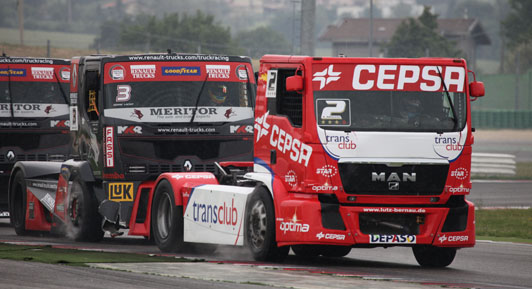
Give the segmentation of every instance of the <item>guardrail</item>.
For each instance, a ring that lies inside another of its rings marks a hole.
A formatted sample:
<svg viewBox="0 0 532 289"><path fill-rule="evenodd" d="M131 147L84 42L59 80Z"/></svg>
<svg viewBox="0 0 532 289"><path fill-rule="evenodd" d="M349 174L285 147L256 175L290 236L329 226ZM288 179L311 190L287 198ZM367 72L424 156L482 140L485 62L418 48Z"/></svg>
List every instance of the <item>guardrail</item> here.
<svg viewBox="0 0 532 289"><path fill-rule="evenodd" d="M507 175L509 176L516 175L516 166L515 155L507 154L480 153L472 153L471 174L474 175Z"/></svg>

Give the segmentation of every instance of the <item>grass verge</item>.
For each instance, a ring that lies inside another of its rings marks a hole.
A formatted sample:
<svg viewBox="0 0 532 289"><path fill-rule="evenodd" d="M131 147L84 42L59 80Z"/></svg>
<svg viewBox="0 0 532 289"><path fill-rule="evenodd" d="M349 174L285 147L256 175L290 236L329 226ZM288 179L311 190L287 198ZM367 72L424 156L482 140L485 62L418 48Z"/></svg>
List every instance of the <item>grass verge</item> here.
<svg viewBox="0 0 532 289"><path fill-rule="evenodd" d="M475 211L476 227L476 232L477 238L483 240L506 241L517 242L532 243L532 208L528 209L500 209L494 210L480 209Z"/></svg>
<svg viewBox="0 0 532 289"><path fill-rule="evenodd" d="M496 176L492 175L476 174L472 176L472 179L494 179L501 180L499 179L512 180L532 180L532 162L518 162L520 163L516 163L516 175L512 176Z"/></svg>
<svg viewBox="0 0 532 289"><path fill-rule="evenodd" d="M22 261L29 261L54 264L63 264L75 266L85 266L86 263L111 263L150 262L184 262L199 261L189 259L149 255L129 253L121 253L94 251L87 251L71 249L52 248L51 246L29 246L0 243L0 259L6 259Z"/></svg>

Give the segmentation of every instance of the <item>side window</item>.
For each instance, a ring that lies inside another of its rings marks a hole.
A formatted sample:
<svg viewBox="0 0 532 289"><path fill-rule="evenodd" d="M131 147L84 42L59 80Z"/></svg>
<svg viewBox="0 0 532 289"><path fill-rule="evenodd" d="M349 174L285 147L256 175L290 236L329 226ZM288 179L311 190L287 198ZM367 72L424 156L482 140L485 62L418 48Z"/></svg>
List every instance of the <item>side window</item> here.
<svg viewBox="0 0 532 289"><path fill-rule="evenodd" d="M300 93L294 91L286 92L286 78L295 75L297 69L278 69L276 74L275 89L275 98L268 98L268 107L270 114L286 116L294 126L298 127L302 126L303 113L302 96Z"/></svg>
<svg viewBox="0 0 532 289"><path fill-rule="evenodd" d="M99 84L98 71L87 71L85 75L84 101L84 108L87 113L89 120L95 121L99 119L100 113L98 107L98 98Z"/></svg>

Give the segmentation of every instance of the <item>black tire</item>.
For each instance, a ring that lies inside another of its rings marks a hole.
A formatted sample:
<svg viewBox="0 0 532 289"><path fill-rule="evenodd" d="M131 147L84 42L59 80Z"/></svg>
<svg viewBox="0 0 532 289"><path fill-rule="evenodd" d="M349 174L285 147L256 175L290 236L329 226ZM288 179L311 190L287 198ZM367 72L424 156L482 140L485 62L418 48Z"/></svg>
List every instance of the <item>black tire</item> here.
<svg viewBox="0 0 532 289"><path fill-rule="evenodd" d="M416 259L419 264L423 267L427 267L440 268L445 267L451 264L455 257L457 248L438 247L427 245L419 245L413 247L413 252Z"/></svg>
<svg viewBox="0 0 532 289"><path fill-rule="evenodd" d="M102 222L102 218L98 211L98 204L91 186L86 185L85 183L78 178L75 178L72 183L68 197L68 204L65 218L66 220L66 226L65 230L67 237L71 238L77 241L99 242L103 239L104 233L101 227Z"/></svg>
<svg viewBox="0 0 532 289"><path fill-rule="evenodd" d="M321 254L326 257L330 257L337 258L343 257L349 254L351 250L351 247L347 246L323 246Z"/></svg>
<svg viewBox="0 0 532 289"><path fill-rule="evenodd" d="M10 220L11 224L14 228L17 235L26 235L29 233L25 228L26 215L27 191L24 175L22 171L18 171L15 175L9 194L10 194Z"/></svg>
<svg viewBox="0 0 532 289"><path fill-rule="evenodd" d="M173 190L170 184L167 180L162 180L156 187L152 205L151 215L152 231L152 237L155 243L162 252L178 252L184 249L183 234L183 206L175 206L175 199Z"/></svg>
<svg viewBox="0 0 532 289"><path fill-rule="evenodd" d="M320 245L292 245L291 247L296 256L306 258L310 258L319 256L322 252L322 246Z"/></svg>
<svg viewBox="0 0 532 289"><path fill-rule="evenodd" d="M258 261L269 261L280 262L287 256L290 248L289 246L281 247L277 246L275 230L275 217L273 204L270 195L266 189L262 187L258 187L249 197L246 206L244 229L244 235L246 244L250 250L254 259Z"/></svg>

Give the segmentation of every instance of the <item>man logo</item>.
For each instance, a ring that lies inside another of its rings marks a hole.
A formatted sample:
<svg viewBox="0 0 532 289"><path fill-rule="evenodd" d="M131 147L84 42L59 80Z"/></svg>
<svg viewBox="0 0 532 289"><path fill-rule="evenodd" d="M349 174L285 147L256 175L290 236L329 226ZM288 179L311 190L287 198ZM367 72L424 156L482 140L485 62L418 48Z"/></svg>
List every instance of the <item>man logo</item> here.
<svg viewBox="0 0 532 289"><path fill-rule="evenodd" d="M185 160L184 164L183 165L184 170L187 172L193 171L192 170L193 166L191 161L189 160Z"/></svg>

